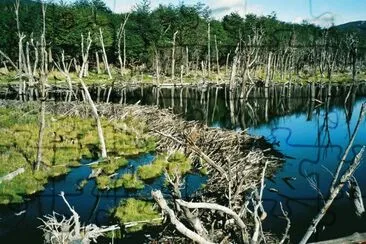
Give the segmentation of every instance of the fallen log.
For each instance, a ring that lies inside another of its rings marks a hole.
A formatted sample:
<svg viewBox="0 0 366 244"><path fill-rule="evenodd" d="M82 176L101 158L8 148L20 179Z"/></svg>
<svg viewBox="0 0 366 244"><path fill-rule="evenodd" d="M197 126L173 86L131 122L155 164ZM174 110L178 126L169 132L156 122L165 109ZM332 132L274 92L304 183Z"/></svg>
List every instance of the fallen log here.
<svg viewBox="0 0 366 244"><path fill-rule="evenodd" d="M213 243L205 239L196 233L189 229L182 223L180 222L174 212L168 205L161 192L162 191L156 190L158 191L153 191L151 192L152 196L154 199L158 204L163 211L163 212L169 216L170 221L181 234L195 242L202 244L213 244Z"/></svg>
<svg viewBox="0 0 366 244"><path fill-rule="evenodd" d="M25 170L22 166L22 168L20 168L2 177L0 177L0 183L2 183L4 181L10 181L17 176L25 172Z"/></svg>

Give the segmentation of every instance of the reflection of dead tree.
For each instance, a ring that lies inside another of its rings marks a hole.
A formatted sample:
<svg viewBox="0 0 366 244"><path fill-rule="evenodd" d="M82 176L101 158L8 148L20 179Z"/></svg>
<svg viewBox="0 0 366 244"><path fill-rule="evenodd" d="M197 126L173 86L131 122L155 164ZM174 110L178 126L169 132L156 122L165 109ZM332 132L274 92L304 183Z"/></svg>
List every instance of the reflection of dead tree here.
<svg viewBox="0 0 366 244"><path fill-rule="evenodd" d="M44 219L40 220L44 223L39 228L44 231L44 235L45 243L59 244L68 243L79 243L86 244L97 241L97 238L103 236L105 233L117 230L120 228L116 225L105 227L99 227L93 224L90 224L86 226L81 226L80 217L76 211L72 208L66 199L62 191L60 195L63 199L63 200L68 207L72 214L72 216L68 219L64 216L62 216L54 212L53 215L44 216Z"/></svg>
<svg viewBox="0 0 366 244"><path fill-rule="evenodd" d="M332 188L329 198L325 203L325 204L321 210L318 214L312 221L312 222L307 231L300 242L300 244L304 244L308 241L311 236L315 231L317 226L320 221L324 216L336 197L340 191L344 186L346 182L348 182L353 175L355 171L358 167L361 161L361 159L365 149L365 147L363 147L359 153L356 156L353 162L349 168L340 179L339 183Z"/></svg>
<svg viewBox="0 0 366 244"><path fill-rule="evenodd" d="M311 236L315 231L318 224L324 216L330 207L336 197L341 190L348 181L351 185L351 190L359 191L358 185L356 180L353 175L356 170L360 164L365 148L364 146L358 154L357 154L352 163L343 175L339 179L339 175L345 161L353 144L361 122L366 112L366 104L363 104L361 108L360 114L355 128L352 136L346 149L340 162L339 163L330 188L329 198L325 202L323 207L316 217L313 219L311 224L302 239L300 243L303 244L307 243L307 242ZM359 193L353 193L354 196L359 196L354 200L356 208L356 213L362 214L364 211L363 203Z"/></svg>
<svg viewBox="0 0 366 244"><path fill-rule="evenodd" d="M339 164L336 171L331 187L331 191L333 191L335 185L338 179L340 172L347 157L352 146L356 136L361 124L361 122L363 119L366 113L366 104L363 104L361 108L360 114L354 130L349 143Z"/></svg>

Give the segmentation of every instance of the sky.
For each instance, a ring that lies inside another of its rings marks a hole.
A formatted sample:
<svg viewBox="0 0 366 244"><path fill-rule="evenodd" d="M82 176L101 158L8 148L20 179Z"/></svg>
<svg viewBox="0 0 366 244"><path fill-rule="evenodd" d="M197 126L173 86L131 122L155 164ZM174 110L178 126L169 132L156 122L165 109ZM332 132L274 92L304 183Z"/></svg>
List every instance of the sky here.
<svg viewBox="0 0 366 244"><path fill-rule="evenodd" d="M187 5L193 5L199 2L203 3L209 6L212 11L213 18L222 18L223 16L232 12L236 12L243 16L246 13L253 13L259 15L268 15L275 11L278 19L289 22L300 23L304 20L323 26L331 25L333 23L336 25L348 22L362 20L366 20L366 0L169 0L150 0L151 7L156 7L160 4L171 4L176 5L183 1ZM116 12L127 12L141 0L104 0L111 9Z"/></svg>

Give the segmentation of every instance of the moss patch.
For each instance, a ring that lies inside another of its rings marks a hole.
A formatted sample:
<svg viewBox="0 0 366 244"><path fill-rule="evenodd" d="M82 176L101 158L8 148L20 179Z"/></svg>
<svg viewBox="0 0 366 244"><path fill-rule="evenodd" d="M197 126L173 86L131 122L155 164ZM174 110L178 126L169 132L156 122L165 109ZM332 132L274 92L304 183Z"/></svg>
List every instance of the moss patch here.
<svg viewBox="0 0 366 244"><path fill-rule="evenodd" d="M100 151L98 137L93 118L67 117L52 115L46 115L46 125L43 142L42 162L39 173L34 171L37 153L38 131L39 126L38 121L39 112L36 104L26 104L20 109L14 107L10 108L0 107L0 114L0 156L0 177L18 169L24 167L26 172L16 177L10 182L6 181L0 184L0 204L22 202L22 197L42 190L49 177L55 177L67 174L71 167L78 167L82 158L98 158ZM99 164L104 176L112 174L128 163L124 157L149 152L155 150L155 140L146 133L146 125L138 120L127 116L124 120L111 122L106 119L101 119L108 152L111 157L109 162ZM106 187L111 184L104 177L97 182L101 188ZM136 186L142 186L134 181Z"/></svg>
<svg viewBox="0 0 366 244"><path fill-rule="evenodd" d="M137 175L143 180L150 180L158 177L162 175L166 171L169 175L173 175L177 173L181 175L184 175L190 171L192 167L192 161L186 157L183 153L179 152L175 152L169 155L165 154L158 155L152 163L148 165L140 166L137 171Z"/></svg>
<svg viewBox="0 0 366 244"><path fill-rule="evenodd" d="M147 221L149 223L140 223L128 229L131 232L140 230L146 225L157 225L161 224L160 215L159 213L152 203L144 201L131 198L124 201L121 201L120 205L112 212L114 212L113 216L120 221L121 224L124 225L129 222L143 221Z"/></svg>
<svg viewBox="0 0 366 244"><path fill-rule="evenodd" d="M116 188L121 187L121 186L128 190L136 190L143 189L145 185L144 184L137 176L136 174L132 174L128 173L121 176L121 177L114 182L113 187Z"/></svg>

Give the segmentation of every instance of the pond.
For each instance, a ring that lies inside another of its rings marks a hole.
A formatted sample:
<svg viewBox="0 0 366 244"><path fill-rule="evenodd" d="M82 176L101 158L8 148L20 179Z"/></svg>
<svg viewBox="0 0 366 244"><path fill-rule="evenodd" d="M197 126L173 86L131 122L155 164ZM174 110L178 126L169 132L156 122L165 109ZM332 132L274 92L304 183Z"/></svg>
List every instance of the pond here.
<svg viewBox="0 0 366 244"><path fill-rule="evenodd" d="M73 206L80 216L81 223L93 223L99 226L115 224L111 217L111 209L119 205L120 201L124 199L131 198L146 200L151 200L150 193L152 189L160 189L168 194L165 185L164 176L160 177L145 185L144 189L132 191L128 191L123 188L119 188L114 190L104 191L98 190L96 185L95 180L89 180L87 184L82 190L78 190L78 186L81 181L89 176L91 172L91 168L85 164L91 161L84 161L83 166L73 169L68 175L50 180L46 186L44 191L36 194L22 204L0 205L0 238L2 243L43 243L42 231L36 228L42 223L38 218L50 214L54 211L61 214L70 215L70 212L59 194L63 191L70 205ZM188 174L185 178L185 185L182 191L182 197L192 196L199 188L206 178L198 174ZM152 162L155 156L151 154L145 154L128 160L128 165L120 169L117 176L127 173L134 173L138 167ZM136 242L144 236L141 232L137 234L131 234L127 237Z"/></svg>
<svg viewBox="0 0 366 244"><path fill-rule="evenodd" d="M278 150L287 156L284 164L271 179L267 179L264 194L264 206L269 215L263 223L264 231L270 231L281 236L285 228L286 222L281 216L280 201L292 220L290 232L292 242L298 242L307 229L311 220L323 206L322 196L327 197L332 178L331 172L335 172L336 167L348 143L358 118L361 106L366 99L366 90L364 85L354 86L315 86L308 85L298 86L294 85L290 87L282 86L272 87L270 91L270 99L263 99L263 88L254 88L249 94L247 101L229 100L228 88L224 86L209 86L198 89L191 87L169 89L156 87L112 89L109 101L115 103L136 103L154 105L164 108L169 108L189 120L198 120L211 126L239 130L246 130L253 135L264 136ZM124 189L102 193L97 191L93 180L80 192L76 190L76 186L81 179L90 173L90 167L81 167L73 170L68 176L49 183L43 193L20 206L0 207L0 235L11 243L29 240L41 241L41 231L35 231L40 222L36 218L53 212L68 213L68 209L57 195L62 189L70 202L80 214L84 222L108 223L108 210L119 203L120 199L133 196L147 197L152 187L160 187L164 183L160 178L141 191L127 193ZM357 217L351 201L344 190L342 191L319 226L311 241L316 241L341 237L355 232L366 232L365 217ZM363 121L347 161L346 166L354 156L366 142L366 125ZM186 195L193 193L199 186L202 179L190 174L186 182ZM366 178L361 176L366 173L365 159L355 174L363 193L365 194ZM95 100L105 101L108 92L93 87L91 91ZM143 164L152 160L152 155L146 155L130 160L130 164ZM28 210L25 214L18 216L13 215L24 209ZM320 195L311 185L311 181L321 193ZM328 89L331 89L332 97L327 97ZM62 94L52 98L63 100Z"/></svg>
<svg viewBox="0 0 366 244"><path fill-rule="evenodd" d="M347 146L359 116L361 106L366 100L366 94L363 86L344 86L332 87L332 97L327 97L327 86L320 86L315 88L315 97L311 97L310 85L298 88L294 87L290 95L280 87L273 90L271 99L265 99L261 96L249 98L247 104L234 101L234 113L230 113L230 102L224 88L210 88L205 91L191 90L187 92L188 96L185 97L186 91L174 91L176 95L172 100L171 91L162 91L159 100L159 106L172 109L190 120L200 120L212 126L240 130L247 129L250 134L263 136L287 157L283 167L279 169L273 178L266 180L266 187L264 193L264 206L269 214L267 218L263 223L264 230L277 234L281 237L286 227L286 222L282 217L280 202L289 215L292 222L290 232L292 242L296 243L302 238L312 219L323 206L323 198L327 197L334 172ZM365 216L359 217L355 214L351 199L347 196L346 191L341 191L310 241L326 240L366 231ZM346 167L366 142L366 123L364 119L357 135L353 146L346 162ZM366 180L363 176L366 172L366 160L363 159L361 165L356 172L355 176L364 196L366 193ZM141 100L144 104L154 99L145 95ZM316 185L321 194L311 186L310 182ZM183 99L179 96L183 92Z"/></svg>

